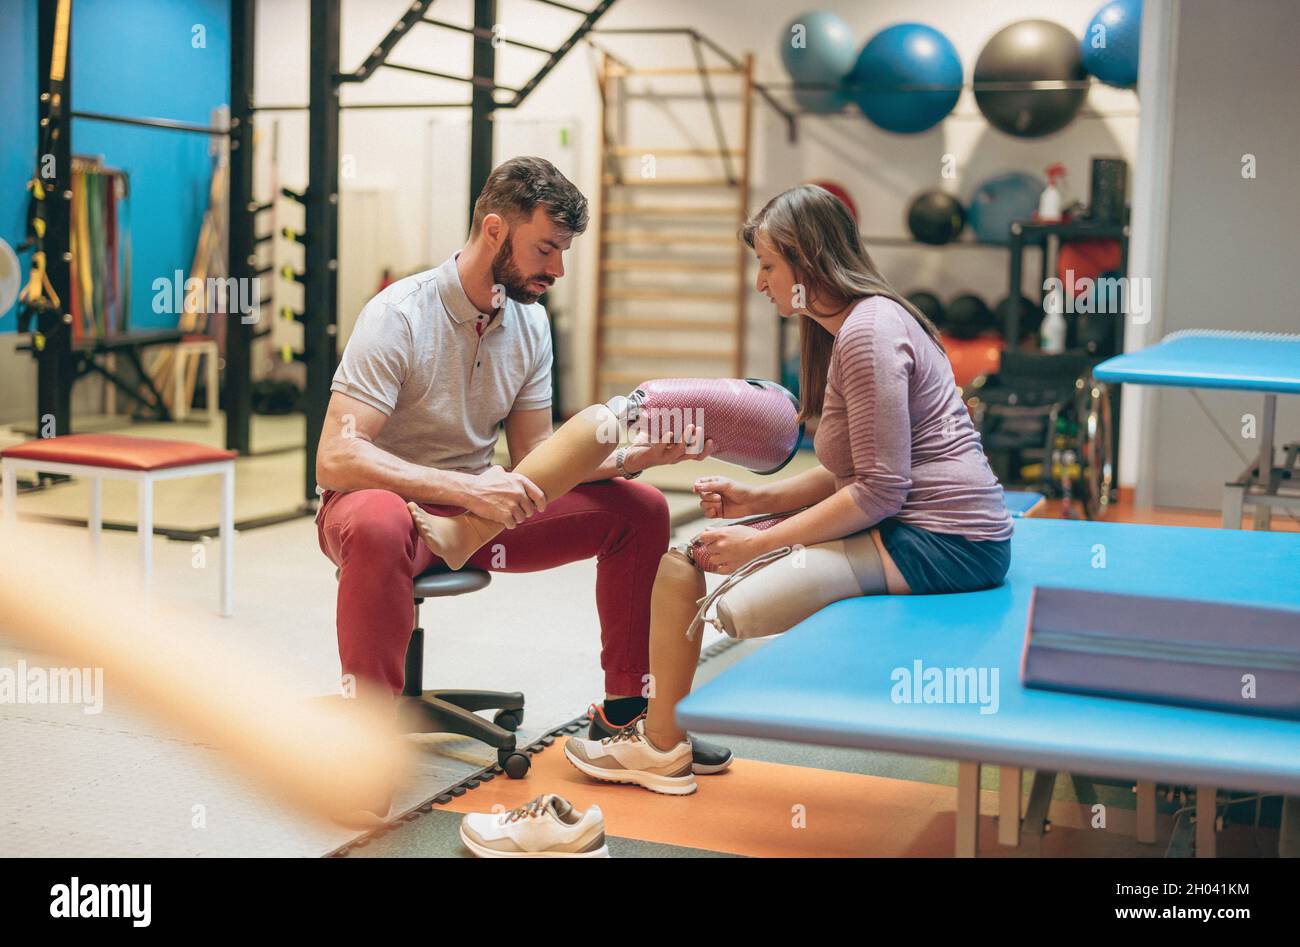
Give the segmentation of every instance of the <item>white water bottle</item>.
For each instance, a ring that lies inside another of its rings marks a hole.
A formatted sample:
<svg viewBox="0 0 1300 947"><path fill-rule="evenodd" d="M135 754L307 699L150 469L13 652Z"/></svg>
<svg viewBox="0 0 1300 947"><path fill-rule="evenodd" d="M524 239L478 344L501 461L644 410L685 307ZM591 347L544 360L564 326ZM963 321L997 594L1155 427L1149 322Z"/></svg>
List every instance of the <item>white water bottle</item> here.
<svg viewBox="0 0 1300 947"><path fill-rule="evenodd" d="M1062 210L1062 197L1059 185L1060 180L1065 176L1066 170L1063 164L1055 163L1046 169L1048 184L1040 196L1037 215L1037 219L1042 222L1056 222L1061 220Z"/></svg>
<svg viewBox="0 0 1300 947"><path fill-rule="evenodd" d="M1066 349L1067 323L1063 314L1063 292L1058 286L1051 290L1045 307L1046 311L1040 330L1040 350L1047 354L1062 354Z"/></svg>

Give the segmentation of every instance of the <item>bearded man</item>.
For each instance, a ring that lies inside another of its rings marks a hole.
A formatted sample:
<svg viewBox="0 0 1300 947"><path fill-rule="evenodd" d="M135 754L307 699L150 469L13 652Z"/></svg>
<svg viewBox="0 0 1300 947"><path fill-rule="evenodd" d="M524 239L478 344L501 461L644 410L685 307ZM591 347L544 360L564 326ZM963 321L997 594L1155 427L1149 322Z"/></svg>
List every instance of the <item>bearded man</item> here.
<svg viewBox="0 0 1300 947"><path fill-rule="evenodd" d="M412 580L439 562L418 535L406 502L443 516L470 511L507 528L469 560L468 566L491 571L530 572L596 557L595 601L601 632L606 701L593 709L593 735L615 732L645 711L651 589L670 535L666 500L657 489L633 480L644 468L699 457L682 443L638 443L613 450L585 483L552 502L528 478L492 463L500 425L504 427L512 468L552 434L552 349L547 312L536 300L565 273L563 255L588 224L587 199L550 162L534 156L507 160L492 172L475 204L469 240L441 266L389 284L362 309L339 363L317 455L316 477L324 492L316 521L320 548L338 567L337 635L342 672L358 688L396 696L404 684L404 657L412 628ZM730 751L698 741L697 772L716 772L730 764Z"/></svg>

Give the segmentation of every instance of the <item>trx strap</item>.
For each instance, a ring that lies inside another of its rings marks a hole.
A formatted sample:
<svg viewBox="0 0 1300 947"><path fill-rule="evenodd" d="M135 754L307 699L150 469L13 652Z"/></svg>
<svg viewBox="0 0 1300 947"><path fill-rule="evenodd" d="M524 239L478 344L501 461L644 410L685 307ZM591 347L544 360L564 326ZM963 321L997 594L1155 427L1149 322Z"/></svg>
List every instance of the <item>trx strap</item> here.
<svg viewBox="0 0 1300 947"><path fill-rule="evenodd" d="M704 623L710 624L719 631L725 631L717 618L705 618L706 613L724 593L742 579L764 567L784 557L793 551L794 546L785 546L759 555L743 565L730 575L712 592L697 601L699 608L686 633L687 639L693 639L696 632Z"/></svg>
<svg viewBox="0 0 1300 947"><path fill-rule="evenodd" d="M49 143L61 133L63 101L62 88L65 80L71 4L71 0L58 0L49 74L50 84L50 101L42 138L38 148L33 176L27 187L32 194L29 208L29 238L24 246L33 248L29 281L20 295L20 301L24 306L37 311L60 310L62 303L49 280L44 242L46 234L46 201L48 193L41 179L43 156L53 153ZM36 351L44 350L44 335L38 331L34 339Z"/></svg>

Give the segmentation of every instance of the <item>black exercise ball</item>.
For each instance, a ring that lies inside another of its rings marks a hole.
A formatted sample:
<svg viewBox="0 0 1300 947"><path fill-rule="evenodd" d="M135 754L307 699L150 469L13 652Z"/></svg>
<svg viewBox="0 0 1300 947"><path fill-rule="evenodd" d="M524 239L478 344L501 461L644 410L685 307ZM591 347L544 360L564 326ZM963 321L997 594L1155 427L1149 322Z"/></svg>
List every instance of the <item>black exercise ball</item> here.
<svg viewBox="0 0 1300 947"><path fill-rule="evenodd" d="M1037 337L1044 317L1044 313L1040 305L1034 303L1029 298L1022 295L1020 299L1019 336L1021 341L1027 337ZM1004 334L1009 316L1012 302L1011 297L1007 296L996 305L994 312L997 330L1000 334Z"/></svg>
<svg viewBox="0 0 1300 947"><path fill-rule="evenodd" d="M941 301L936 294L922 290L909 293L906 298L911 303L938 327L942 328L945 317L945 312Z"/></svg>
<svg viewBox="0 0 1300 947"><path fill-rule="evenodd" d="M957 296L949 302L946 311L945 332L959 339L972 339L995 326L995 318L993 312L984 300L971 292Z"/></svg>
<svg viewBox="0 0 1300 947"><path fill-rule="evenodd" d="M966 218L965 210L956 198L942 190L932 189L920 193L912 202L908 210L907 226L917 241L934 245L942 245L954 240L962 231Z"/></svg>
<svg viewBox="0 0 1300 947"><path fill-rule="evenodd" d="M1041 137L1062 129L1072 121L1087 97L1087 87L1048 90L1027 88L1010 90L980 88L984 83L1025 83L1043 81L1082 81L1087 79L1078 38L1063 26L1047 20L1031 19L1011 24L994 35L980 53L974 69L975 96L978 107L990 123L1007 134L1027 138Z"/></svg>

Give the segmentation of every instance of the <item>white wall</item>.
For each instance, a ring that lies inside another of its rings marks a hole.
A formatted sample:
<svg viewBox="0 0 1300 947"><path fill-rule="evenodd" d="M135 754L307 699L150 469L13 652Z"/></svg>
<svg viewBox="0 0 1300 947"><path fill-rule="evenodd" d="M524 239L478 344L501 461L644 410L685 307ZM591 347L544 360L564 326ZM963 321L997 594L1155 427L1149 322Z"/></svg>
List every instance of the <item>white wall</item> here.
<svg viewBox="0 0 1300 947"><path fill-rule="evenodd" d="M789 186L814 177L837 179L849 189L859 205L864 233L904 236L904 213L911 195L926 187L947 186L967 198L982 179L997 171L1019 169L1038 173L1058 159L1070 169L1066 197L1086 197L1090 154L1120 155L1132 162L1137 138L1137 100L1133 93L1096 87L1085 112L1062 133L1034 141L1013 139L987 126L968 92L941 127L917 136L894 136L875 129L853 108L839 116L802 118L800 142L791 147L772 110L756 104L751 208ZM364 237L374 226L349 219L350 201L343 202L340 322L346 327L369 294L383 264L405 272L440 261L459 246L465 229L467 112L344 112L342 149L356 173L342 187L392 193L385 227L395 236L382 247ZM809 5L839 12L863 42L883 27L905 20L926 22L944 32L959 50L967 80L986 38L1008 23L1033 16L1055 20L1081 35L1099 0L1000 0L995 6L956 0L879 0L869 3L822 0ZM601 22L604 27L691 26L737 55L753 51L759 81L788 81L777 55L785 24L805 8L779 0L619 0ZM508 158L512 141L536 147L540 138L522 122L573 128L575 181L594 201L598 191L599 111L592 54L579 46L516 114L500 113L497 158ZM993 303L1006 294L1007 255L999 249L881 249L873 252L886 276L901 289L931 288L945 298L972 289ZM306 102L307 0L260 0L257 101ZM596 245L591 232L576 242L568 276L553 293L556 308L573 315L561 325L565 406L571 411L587 401L590 326L594 305ZM712 144L712 131L696 105L674 99L669 93L697 88L689 80L649 79L664 101L637 119L637 145L668 147ZM343 69L354 68L407 6L399 0L348 0L343 17ZM466 36L421 25L400 44L392 59L462 75L469 71L469 43ZM578 18L528 0L500 0L502 35L553 46L570 32ZM463 85L383 70L363 86L344 89L346 101L465 99ZM636 65L690 65L690 47L683 38L606 36L596 39ZM747 313L748 372L770 376L775 370L773 312L755 293ZM282 177L291 185L305 182L306 113L282 115ZM531 75L540 57L526 50L498 50L499 82L515 86ZM431 11L439 18L468 24L472 6L465 0L440 0ZM941 158L955 155L957 179L941 180Z"/></svg>
<svg viewBox="0 0 1300 947"><path fill-rule="evenodd" d="M1181 0L1177 13L1176 57L1167 170L1169 197L1165 231L1163 297L1158 295L1158 336L1194 328L1300 333L1300 319L1291 297L1300 250L1294 156L1300 151L1300 61L1293 42L1300 33L1300 5L1288 0L1248 0L1228 5L1209 0ZM1151 388L1154 422L1148 431L1150 464L1141 474L1156 505L1220 509L1222 482L1233 479L1260 448L1257 439L1242 436L1244 415L1260 421L1263 396L1220 391L1198 391L1209 417L1188 390ZM1278 408L1278 444L1300 435L1300 402L1282 396ZM1254 155L1256 177L1243 177L1243 156Z"/></svg>

